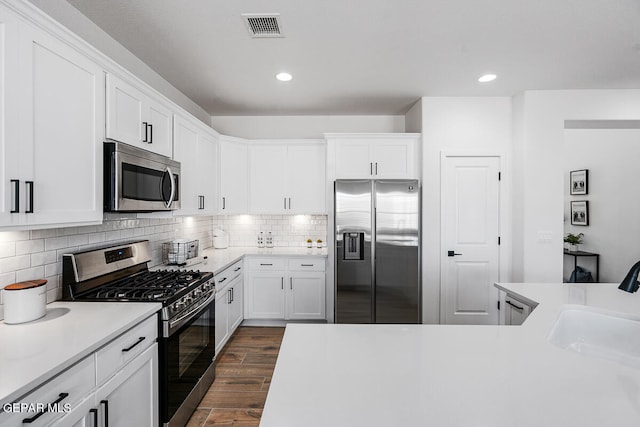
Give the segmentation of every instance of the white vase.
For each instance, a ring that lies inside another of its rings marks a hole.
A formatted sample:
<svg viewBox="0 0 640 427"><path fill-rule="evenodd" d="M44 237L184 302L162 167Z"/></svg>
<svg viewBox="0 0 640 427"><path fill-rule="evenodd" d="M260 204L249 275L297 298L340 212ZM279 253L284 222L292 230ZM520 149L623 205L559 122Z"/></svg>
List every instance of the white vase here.
<svg viewBox="0 0 640 427"><path fill-rule="evenodd" d="M577 252L578 250L578 245L576 244L569 244L569 249L567 249L571 252Z"/></svg>

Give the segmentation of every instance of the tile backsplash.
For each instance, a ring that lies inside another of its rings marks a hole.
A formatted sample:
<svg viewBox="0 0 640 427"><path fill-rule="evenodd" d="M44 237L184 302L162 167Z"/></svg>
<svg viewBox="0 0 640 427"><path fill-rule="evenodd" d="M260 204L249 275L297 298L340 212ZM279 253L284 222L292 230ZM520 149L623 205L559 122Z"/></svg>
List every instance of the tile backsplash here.
<svg viewBox="0 0 640 427"><path fill-rule="evenodd" d="M43 278L47 280L47 303L62 298L62 255L130 241L148 239L152 246L152 259L149 266L162 264L162 243L178 238L199 239L201 250L212 246L213 229L220 228L230 233L230 246L256 246L258 232L272 232L275 246L303 246L307 238L327 240L327 215L245 215L194 217L147 218L132 214L119 214L105 213L104 222L100 225L24 231L0 231L0 289L11 283ZM3 319L3 304L0 296L0 319Z"/></svg>

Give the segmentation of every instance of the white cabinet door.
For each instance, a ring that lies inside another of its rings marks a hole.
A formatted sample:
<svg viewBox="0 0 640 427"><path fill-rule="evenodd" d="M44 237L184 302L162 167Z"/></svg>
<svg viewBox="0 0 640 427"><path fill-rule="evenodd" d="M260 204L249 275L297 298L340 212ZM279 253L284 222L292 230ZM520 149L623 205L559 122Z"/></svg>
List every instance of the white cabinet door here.
<svg viewBox="0 0 640 427"><path fill-rule="evenodd" d="M289 278L289 287L287 290L287 319L325 319L325 272L292 272Z"/></svg>
<svg viewBox="0 0 640 427"><path fill-rule="evenodd" d="M246 318L255 319L285 319L285 301L284 280L285 272L251 272L248 277L247 285L245 288L246 293L244 296L245 300Z"/></svg>
<svg viewBox="0 0 640 427"><path fill-rule="evenodd" d="M200 174L199 181L200 191L202 198L199 207L199 214L214 215L218 212L218 175L217 171L218 159L218 142L216 136L210 133L206 132L201 135L198 151L199 159L198 171Z"/></svg>
<svg viewBox="0 0 640 427"><path fill-rule="evenodd" d="M367 178L373 176L373 166L370 157L370 143L365 140L338 140L335 145L335 158L336 178L342 178L346 179L353 178Z"/></svg>
<svg viewBox="0 0 640 427"><path fill-rule="evenodd" d="M173 214L177 215L214 215L217 211L217 175L216 170L218 150L216 138L199 124L176 115L174 119L174 138L175 146L174 159L181 163L180 192L180 198L181 208Z"/></svg>
<svg viewBox="0 0 640 427"><path fill-rule="evenodd" d="M287 149L286 145L259 143L254 143L249 148L249 189L250 195L249 212L257 214L284 213L287 208L287 201L284 191L285 187L286 171L285 173Z"/></svg>
<svg viewBox="0 0 640 427"><path fill-rule="evenodd" d="M25 108L22 115L20 142L21 146L20 163L24 181L21 191L24 196L25 225L34 225L66 223L102 222L102 147L104 136L104 73L101 68L69 46L41 31L25 25L21 30L21 62L20 67L25 84L22 94Z"/></svg>
<svg viewBox="0 0 640 427"><path fill-rule="evenodd" d="M130 144L168 157L172 156L173 145L172 134L172 112L169 106L149 96L143 91L109 73L106 82L107 91L106 102L107 106L106 123L106 138Z"/></svg>
<svg viewBox="0 0 640 427"><path fill-rule="evenodd" d="M95 394L91 393L86 399L79 404L74 406L70 411L59 420L53 423L50 427L95 427L99 425L99 414L95 404Z"/></svg>
<svg viewBox="0 0 640 427"><path fill-rule="evenodd" d="M410 140L390 140L388 141L377 141L372 144L371 158L373 163L373 167L374 177L378 179L415 177L415 155L414 142Z"/></svg>
<svg viewBox="0 0 640 427"><path fill-rule="evenodd" d="M146 127L144 113L144 94L129 84L110 74L107 74L106 83L107 90L106 101L107 105L106 118L106 138L138 146L144 149L143 142L146 146L148 139L148 128Z"/></svg>
<svg viewBox="0 0 640 427"><path fill-rule="evenodd" d="M326 181L325 144L290 144L287 148L287 163L286 192L288 213L315 213L320 214L326 212L325 197Z"/></svg>
<svg viewBox="0 0 640 427"><path fill-rule="evenodd" d="M173 114L171 110L159 102L153 100L149 100L148 108L145 110L148 114L145 120L148 124L147 144L144 148L157 153L168 157L172 157L173 145L172 126Z"/></svg>
<svg viewBox="0 0 640 427"><path fill-rule="evenodd" d="M229 309L228 313L229 317L228 321L229 325L229 335L233 334L233 333L243 320L243 277L239 276L230 284L231 296L231 302L229 305Z"/></svg>
<svg viewBox="0 0 640 427"><path fill-rule="evenodd" d="M248 186L248 149L245 143L235 141L223 136L220 139L220 192L219 209L220 213L239 214L248 212L247 202Z"/></svg>
<svg viewBox="0 0 640 427"><path fill-rule="evenodd" d="M100 411L100 417L103 421L108 416L108 427L122 427L126 426L147 427L157 427L159 415L158 400L158 368L157 343L154 344L128 364L96 392L96 402Z"/></svg>
<svg viewBox="0 0 640 427"><path fill-rule="evenodd" d="M229 321L228 319L230 295L227 288L226 288L216 293L215 310L215 353L218 354L220 350L222 350L230 335L229 330Z"/></svg>
<svg viewBox="0 0 640 427"><path fill-rule="evenodd" d="M24 215L11 211L17 211L20 204L15 202L19 191L23 191L20 173L19 156L20 145L18 135L20 124L18 123L21 98L20 73L18 62L18 19L1 5L0 10L0 59L2 66L0 70L0 118L0 178L0 226L15 226L24 221Z"/></svg>
<svg viewBox="0 0 640 427"><path fill-rule="evenodd" d="M178 213L181 215L193 215L197 213L200 204L199 193L199 172L198 168L199 162L198 148L199 142L199 129L190 122L176 115L174 125L174 160L179 161L181 165L181 171L179 187L180 208Z"/></svg>

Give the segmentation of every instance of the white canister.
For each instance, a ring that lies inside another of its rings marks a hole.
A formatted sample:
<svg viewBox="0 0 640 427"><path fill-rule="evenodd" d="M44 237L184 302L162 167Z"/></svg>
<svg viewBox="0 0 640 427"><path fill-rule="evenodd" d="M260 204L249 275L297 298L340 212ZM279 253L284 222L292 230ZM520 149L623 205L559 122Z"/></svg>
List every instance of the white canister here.
<svg viewBox="0 0 640 427"><path fill-rule="evenodd" d="M46 286L47 280L42 279L11 284L6 286L3 290L4 316L4 324L17 324L29 322L43 317L46 313Z"/></svg>
<svg viewBox="0 0 640 427"><path fill-rule="evenodd" d="M226 232L222 230L218 229L215 229L213 235L213 244L215 249L224 249L228 248L229 244L229 234Z"/></svg>

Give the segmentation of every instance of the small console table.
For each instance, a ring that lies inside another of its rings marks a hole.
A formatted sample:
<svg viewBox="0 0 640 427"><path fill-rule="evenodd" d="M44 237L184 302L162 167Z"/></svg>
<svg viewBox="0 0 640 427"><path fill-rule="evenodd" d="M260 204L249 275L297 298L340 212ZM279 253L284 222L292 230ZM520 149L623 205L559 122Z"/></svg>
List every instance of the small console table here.
<svg viewBox="0 0 640 427"><path fill-rule="evenodd" d="M570 251L564 248L564 255L574 256L574 267L573 271L575 272L578 265L578 257L595 257L596 266L595 279L595 283L599 282L599 253L594 253L583 251Z"/></svg>

